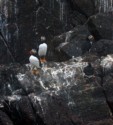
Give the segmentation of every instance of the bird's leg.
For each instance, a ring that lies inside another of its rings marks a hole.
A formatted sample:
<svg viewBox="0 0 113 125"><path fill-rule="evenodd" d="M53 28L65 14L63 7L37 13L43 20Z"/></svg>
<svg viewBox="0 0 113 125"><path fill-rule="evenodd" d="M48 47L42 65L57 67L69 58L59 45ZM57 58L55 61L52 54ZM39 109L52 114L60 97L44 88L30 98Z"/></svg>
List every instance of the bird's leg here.
<svg viewBox="0 0 113 125"><path fill-rule="evenodd" d="M31 73L34 74L34 66L31 66Z"/></svg>
<svg viewBox="0 0 113 125"><path fill-rule="evenodd" d="M42 63L40 64L45 63L47 62L45 58L45 56L41 56L43 57L40 57L40 61Z"/></svg>
<svg viewBox="0 0 113 125"><path fill-rule="evenodd" d="M31 73L34 75L38 75L40 73L38 69L36 68L38 67L33 66Z"/></svg>

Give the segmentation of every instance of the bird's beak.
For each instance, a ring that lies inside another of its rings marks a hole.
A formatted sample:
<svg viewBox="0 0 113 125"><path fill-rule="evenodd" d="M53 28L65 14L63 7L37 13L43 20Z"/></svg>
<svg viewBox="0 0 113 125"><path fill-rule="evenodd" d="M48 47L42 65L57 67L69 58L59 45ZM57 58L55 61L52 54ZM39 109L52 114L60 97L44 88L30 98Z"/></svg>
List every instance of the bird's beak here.
<svg viewBox="0 0 113 125"><path fill-rule="evenodd" d="M31 49L28 53L31 55L35 54L34 53Z"/></svg>
<svg viewBox="0 0 113 125"><path fill-rule="evenodd" d="M30 55L35 54L36 54L36 50L34 49L30 50L29 53Z"/></svg>

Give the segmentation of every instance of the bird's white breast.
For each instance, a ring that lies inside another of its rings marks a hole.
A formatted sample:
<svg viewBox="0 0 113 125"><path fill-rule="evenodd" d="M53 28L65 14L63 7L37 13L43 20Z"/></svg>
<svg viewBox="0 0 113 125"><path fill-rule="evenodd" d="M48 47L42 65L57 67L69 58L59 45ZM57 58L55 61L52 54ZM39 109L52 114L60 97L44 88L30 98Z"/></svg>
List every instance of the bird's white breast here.
<svg viewBox="0 0 113 125"><path fill-rule="evenodd" d="M39 64L39 59L36 57L32 55L29 57L29 60L31 65L36 67L39 68L40 67Z"/></svg>
<svg viewBox="0 0 113 125"><path fill-rule="evenodd" d="M47 52L47 44L45 43L39 45L38 55L41 56L45 56Z"/></svg>

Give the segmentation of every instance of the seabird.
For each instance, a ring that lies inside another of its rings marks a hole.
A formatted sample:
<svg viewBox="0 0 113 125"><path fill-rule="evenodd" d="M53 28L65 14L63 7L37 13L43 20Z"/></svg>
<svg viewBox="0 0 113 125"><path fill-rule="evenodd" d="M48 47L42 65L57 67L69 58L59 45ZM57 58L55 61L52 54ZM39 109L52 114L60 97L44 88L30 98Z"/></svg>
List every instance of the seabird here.
<svg viewBox="0 0 113 125"><path fill-rule="evenodd" d="M45 43L41 44L39 46L38 54L40 58L40 62L43 63L47 62L46 61L45 57L47 52L47 44Z"/></svg>
<svg viewBox="0 0 113 125"><path fill-rule="evenodd" d="M38 69L40 69L40 64L39 59L35 56L32 54L36 54L35 48L34 50L33 48L30 52L31 56L29 57L29 61L31 65L31 69L33 74L38 74L38 72L39 74Z"/></svg>

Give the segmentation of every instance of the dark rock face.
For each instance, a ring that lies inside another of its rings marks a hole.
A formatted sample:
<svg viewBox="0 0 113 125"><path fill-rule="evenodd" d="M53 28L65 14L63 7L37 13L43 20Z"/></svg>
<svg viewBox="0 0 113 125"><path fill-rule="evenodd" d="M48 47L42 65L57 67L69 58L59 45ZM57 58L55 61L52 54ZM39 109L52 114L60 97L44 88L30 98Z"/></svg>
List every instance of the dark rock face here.
<svg viewBox="0 0 113 125"><path fill-rule="evenodd" d="M98 122L90 123L87 125L111 125L113 122L110 118L109 120L104 119L106 120L102 120Z"/></svg>
<svg viewBox="0 0 113 125"><path fill-rule="evenodd" d="M28 51L33 48L36 48L41 42L40 38L41 36L45 36L46 37L46 41L50 47L48 48L52 47L50 41L53 37L71 29L72 28L76 25L81 23L81 22L74 21L74 17L71 10L71 6L69 2L66 0L62 1L52 0L46 0L40 1L30 0L20 1L22 0L13 1L9 0L11 1L2 1L1 4L1 31L7 41L8 46L9 45L14 57L15 57L17 63L18 62L28 62L27 57L28 59ZM76 12L78 16L77 18L80 16L79 12ZM52 53L50 49L48 53Z"/></svg>
<svg viewBox="0 0 113 125"><path fill-rule="evenodd" d="M61 63L48 63L43 69L39 71L40 74L34 76L26 66L15 65L11 65L7 67L2 65L0 68L0 85L1 83L0 91L0 95L1 100L0 101L1 117L4 116L4 119L2 119L3 125L4 125L6 121L9 121L9 125L21 125L19 124L35 125L37 124L42 125L59 124L64 125L93 125L95 122L95 125L107 124L112 125L113 123L110 117L111 111L109 106L106 100L105 94L103 89L101 86L101 78L99 74L102 73L99 67L99 61L97 60L91 63L91 64L94 69L94 74L89 76L89 75L83 73L82 69L88 66L87 62L80 61L78 62L74 59L67 62ZM98 111L97 109L98 106Z"/></svg>
<svg viewBox="0 0 113 125"><path fill-rule="evenodd" d="M3 39L0 37L0 46L1 46L0 50L0 54L1 62L0 60L1 64L4 64L4 61L6 63L13 62L13 60L11 56L9 50L8 52L7 47L4 43Z"/></svg>
<svg viewBox="0 0 113 125"><path fill-rule="evenodd" d="M88 63L88 66L85 67L83 71L85 74L85 75L89 76L94 75L94 69L91 64L92 63Z"/></svg>
<svg viewBox="0 0 113 125"><path fill-rule="evenodd" d="M6 113L2 111L0 111L0 125L14 125Z"/></svg>
<svg viewBox="0 0 113 125"><path fill-rule="evenodd" d="M23 0L11 1L13 0L6 1L6 0L0 2L0 25L1 31L4 37L9 48L11 54L5 52L8 58L7 59L3 56L1 60L0 59L0 64L5 63L16 62L24 63L28 62L29 53L28 55L28 53L30 49L35 48L42 42L41 40L41 36L45 36L46 37L46 41L44 42L48 43L49 48L48 53L48 57L47 55L48 60L56 60L57 56L54 56L54 49L52 48L51 41L56 36L71 30L77 26L86 23L87 19L98 12L108 12L112 13L111 9L112 5L112 1L110 1L106 0L106 2L101 0L97 1L91 0L69 0L71 1L65 0L27 0L21 1ZM95 39L102 39L100 38L108 39L112 39L112 18L110 15L98 14L98 15L91 17L88 22L89 30L93 35L94 35ZM7 50L1 42L0 48L4 48L0 50L2 55L4 55L4 50L5 48ZM12 60L12 56L10 59L9 55L12 55L14 59ZM83 53L81 49L79 53ZM65 50L69 49L67 47ZM64 59L68 59L67 57Z"/></svg>
<svg viewBox="0 0 113 125"><path fill-rule="evenodd" d="M36 120L33 110L31 106L31 104L28 98L29 97L23 96L22 99L19 95L17 99L17 101L15 97L12 97L13 100L10 104L10 99L11 99L10 97L5 99L4 104L4 111L8 114L10 118L13 122L15 125L25 124L29 125L33 125L36 124Z"/></svg>
<svg viewBox="0 0 113 125"><path fill-rule="evenodd" d="M112 0L69 0L19 0L5 0L0 2L0 52L0 64L7 64L9 65L0 65L0 125L46 125L113 125L112 114L113 116L113 91L112 93L113 61L112 57L107 54L113 54L113 45L112 37L113 31L112 24L113 20L112 11ZM30 70L30 64L24 65L17 64L17 62L22 64L28 62L29 54L29 50L38 46L41 42L46 42L48 45L47 59L53 61L59 61L57 62L49 62L42 67L38 72L40 73L34 75ZM45 37L46 41L41 41L41 37ZM104 60L101 56L107 56L108 58ZM57 63L60 61L67 61L65 62ZM103 13L97 13L99 12L105 12ZM10 64L12 62L16 64Z"/></svg>
<svg viewBox="0 0 113 125"><path fill-rule="evenodd" d="M77 0L77 6L75 5L73 1L62 0L56 1L58 0L42 0L44 1L38 0L27 0L23 1L19 0L15 1L8 0L10 1L1 1L0 5L1 9L1 19L0 17L1 26L0 24L2 34L7 41L7 43L13 56L14 57L16 62L20 62L23 63L28 62L28 51L32 48L34 48L41 43L41 39L40 41L41 36L45 36L46 37L46 41L44 42L47 42L50 49L48 50L48 59L51 60L51 56L49 56L49 55L53 55L54 52L52 51L51 46L51 40L56 36L69 30L78 25L83 24L85 23L87 19L87 14L89 16L93 14L94 9L92 7L93 6L92 2L88 2L89 4L88 6L85 1L81 4ZM12 60L4 61L5 60L4 56L3 58L0 62L9 63L7 62L12 62ZM91 6L92 10L88 11L85 12L86 8L90 5ZM80 5L86 5L83 9L80 8L84 7Z"/></svg>
<svg viewBox="0 0 113 125"><path fill-rule="evenodd" d="M87 17L88 17L94 14L95 12L95 1L93 0L71 0L73 4L74 9L79 10L79 12L80 12Z"/></svg>
<svg viewBox="0 0 113 125"><path fill-rule="evenodd" d="M82 55L84 56L90 53L92 54L96 54L100 57L101 56L106 56L107 54L111 54L113 53L112 44L113 43L112 39L112 35L113 31L112 24L113 21L111 15L109 14L97 14L97 15L90 17L88 21L85 25L79 26L78 26L72 30L68 32L58 36L59 37L55 37L53 41L52 41L54 48L55 51L54 56L55 54L58 60L56 61L61 61L69 59L73 57L73 56L77 57ZM88 37L92 35L93 38L90 38Z"/></svg>
<svg viewBox="0 0 113 125"><path fill-rule="evenodd" d="M112 11L113 4L112 3L113 1L111 0L71 0L72 4L73 2L74 9L77 9L77 11L79 7L80 12L84 15L85 13L86 16L90 16L94 15L94 14L99 12L100 13L112 13L113 9Z"/></svg>
<svg viewBox="0 0 113 125"><path fill-rule="evenodd" d="M60 61L61 61L74 57L72 56L77 57L83 55L88 52L89 52L90 48L91 48L91 44L89 40L88 39L88 35L89 37L90 33L86 26L82 25L84 26L78 26L71 31L68 32L57 37L55 37L55 38L52 42L55 49L55 53L54 55L56 54L57 55L57 59ZM64 57L66 58L63 58Z"/></svg>
<svg viewBox="0 0 113 125"><path fill-rule="evenodd" d="M103 85L104 91L106 95L108 103L112 111L113 109L113 104L112 106L113 102L113 97L112 99L113 93L111 89L113 87L112 83L113 85L112 77L112 73L109 73L109 74L103 77Z"/></svg>
<svg viewBox="0 0 113 125"><path fill-rule="evenodd" d="M113 28L112 27L113 23L112 25L113 20L113 16L110 14L105 14L101 13L103 14L98 14L91 17L89 19L87 23L89 28L89 31L94 35L95 39L99 40L100 39L108 39L112 40L113 38L112 36L113 32Z"/></svg>
<svg viewBox="0 0 113 125"><path fill-rule="evenodd" d="M92 47L90 51L91 53L95 53L100 56L106 56L108 54L112 54L113 52L113 40L110 40L102 39L96 42L95 41L93 45L92 46Z"/></svg>

